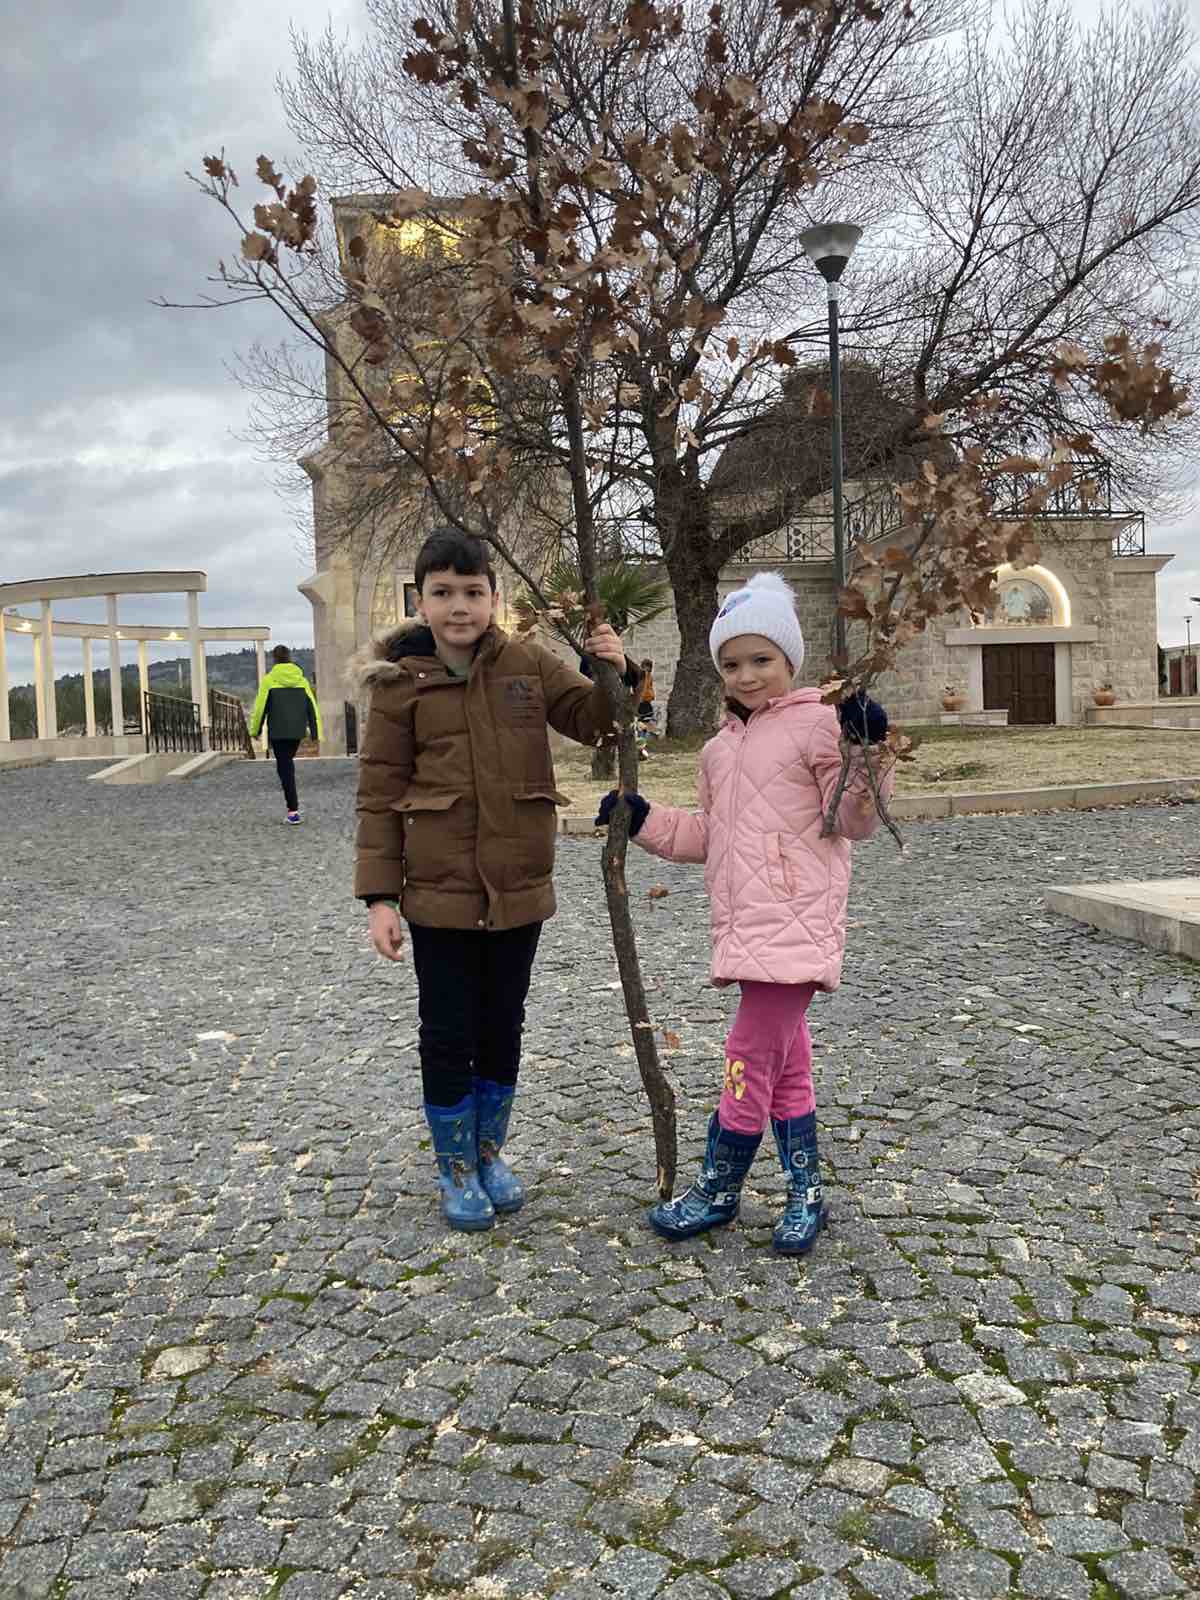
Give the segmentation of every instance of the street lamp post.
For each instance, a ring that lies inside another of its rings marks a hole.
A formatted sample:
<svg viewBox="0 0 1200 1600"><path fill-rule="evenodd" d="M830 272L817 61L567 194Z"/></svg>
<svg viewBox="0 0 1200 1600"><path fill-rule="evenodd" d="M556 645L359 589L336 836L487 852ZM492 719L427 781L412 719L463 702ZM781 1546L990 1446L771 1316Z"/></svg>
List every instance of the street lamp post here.
<svg viewBox="0 0 1200 1600"><path fill-rule="evenodd" d="M840 593L847 581L843 496L843 459L839 329L839 292L840 278L862 234L862 228L851 224L835 223L811 227L800 235L801 245L827 284L832 410L832 481L835 583L839 604L835 607L834 652L840 662L846 655L845 620L840 610Z"/></svg>

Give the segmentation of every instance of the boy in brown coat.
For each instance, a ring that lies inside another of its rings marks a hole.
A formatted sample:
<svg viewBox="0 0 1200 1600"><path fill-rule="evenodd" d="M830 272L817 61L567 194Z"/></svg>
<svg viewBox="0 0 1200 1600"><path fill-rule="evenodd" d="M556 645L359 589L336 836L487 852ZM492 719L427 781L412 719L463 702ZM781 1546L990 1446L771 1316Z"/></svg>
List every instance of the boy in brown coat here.
<svg viewBox="0 0 1200 1600"><path fill-rule="evenodd" d="M362 677L371 690L370 711L360 757L355 893L369 905L370 936L377 951L390 960L401 959L403 917L409 925L419 991L419 1044L424 1103L437 1159L443 1212L452 1227L469 1230L491 1227L497 1214L519 1209L525 1192L500 1153L506 1137L517 1082L525 1000L542 923L554 913L553 869L557 805L565 801L556 788L546 727L590 745L614 730L605 692L535 642L511 638L495 625L496 579L481 541L448 528L430 535L418 555L415 572L420 620L383 638ZM601 624L584 643L588 654L617 666L635 688L638 678L612 628Z"/></svg>

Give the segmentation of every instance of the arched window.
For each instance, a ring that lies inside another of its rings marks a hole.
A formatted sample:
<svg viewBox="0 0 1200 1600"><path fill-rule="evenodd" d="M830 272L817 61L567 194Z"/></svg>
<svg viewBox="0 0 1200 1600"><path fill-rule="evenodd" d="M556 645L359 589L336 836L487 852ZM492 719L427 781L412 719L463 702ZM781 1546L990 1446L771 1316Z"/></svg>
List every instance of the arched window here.
<svg viewBox="0 0 1200 1600"><path fill-rule="evenodd" d="M981 625L989 627L1024 628L1070 626L1070 602L1062 583L1047 569L1037 566L1016 569L1006 565L998 569L993 602Z"/></svg>

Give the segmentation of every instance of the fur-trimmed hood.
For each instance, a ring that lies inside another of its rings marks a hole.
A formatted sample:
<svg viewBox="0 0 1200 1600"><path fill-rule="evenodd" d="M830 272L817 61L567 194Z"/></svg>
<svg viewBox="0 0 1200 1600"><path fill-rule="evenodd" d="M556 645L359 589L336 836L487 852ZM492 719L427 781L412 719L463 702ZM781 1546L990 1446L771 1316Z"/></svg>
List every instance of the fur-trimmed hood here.
<svg viewBox="0 0 1200 1600"><path fill-rule="evenodd" d="M402 663L415 659L438 661L432 630L420 619L412 618L374 637L370 643L352 657L348 671L350 680L360 693L366 693L380 685L395 682L407 675L407 668ZM495 651L508 637L493 624L480 639L477 649Z"/></svg>

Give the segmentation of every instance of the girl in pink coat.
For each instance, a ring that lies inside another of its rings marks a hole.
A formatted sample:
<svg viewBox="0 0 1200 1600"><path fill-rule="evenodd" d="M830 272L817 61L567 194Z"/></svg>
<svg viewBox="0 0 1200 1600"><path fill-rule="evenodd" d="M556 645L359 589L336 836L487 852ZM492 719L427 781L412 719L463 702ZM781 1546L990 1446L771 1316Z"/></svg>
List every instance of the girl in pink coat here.
<svg viewBox="0 0 1200 1600"><path fill-rule="evenodd" d="M726 599L710 631L710 648L727 695L727 720L701 753L698 812L657 805L627 793L635 842L653 854L678 862L703 862L712 918L712 978L715 985L741 984L741 1001L726 1047L723 1094L709 1125L703 1168L685 1195L653 1208L648 1219L660 1235L682 1239L734 1220L745 1180L769 1118L788 1185L786 1204L772 1241L779 1252L798 1256L810 1250L824 1221L807 1014L814 992L838 987L844 950L851 839L870 838L879 822L865 762L877 760L864 747L883 738L888 724L882 708L860 696L833 710L814 688L792 688L805 651L791 589L782 575L764 571ZM822 820L840 778L843 736L858 747L833 836L821 837ZM599 821L606 821L618 797L615 791L602 800ZM881 792L890 794L891 776L875 766Z"/></svg>

